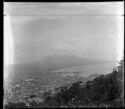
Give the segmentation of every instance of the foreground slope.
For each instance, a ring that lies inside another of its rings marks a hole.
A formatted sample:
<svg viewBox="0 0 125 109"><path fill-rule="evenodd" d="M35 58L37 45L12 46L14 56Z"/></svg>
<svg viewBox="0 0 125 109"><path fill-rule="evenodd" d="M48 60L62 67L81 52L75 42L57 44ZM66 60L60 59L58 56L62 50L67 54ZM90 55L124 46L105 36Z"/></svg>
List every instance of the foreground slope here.
<svg viewBox="0 0 125 109"><path fill-rule="evenodd" d="M31 102L29 101L28 105L22 102L16 103L10 103L4 107L9 108L16 108L20 107L27 108L36 108L55 107L57 108L62 107L124 107L124 102L123 104L124 98L124 90L123 86L124 80L124 75L123 70L124 66L123 59L120 64L120 65L113 69L113 70L110 74L104 75L99 76L89 80L88 81L84 83L81 81L79 81L79 80L71 84L65 85L54 89L56 90L49 90L44 92L43 97L43 101L41 102L37 102L32 100ZM34 97L30 97L30 99L34 99Z"/></svg>

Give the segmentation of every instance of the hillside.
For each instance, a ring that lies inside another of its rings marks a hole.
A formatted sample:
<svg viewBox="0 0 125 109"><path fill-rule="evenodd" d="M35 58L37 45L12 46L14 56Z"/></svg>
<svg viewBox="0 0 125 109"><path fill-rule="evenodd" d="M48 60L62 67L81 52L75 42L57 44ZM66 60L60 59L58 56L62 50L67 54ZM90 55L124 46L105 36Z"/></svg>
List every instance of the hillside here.
<svg viewBox="0 0 125 109"><path fill-rule="evenodd" d="M113 69L113 70L110 74L102 75L98 75L97 77L88 79L85 83L83 81L79 80L75 81L71 84L63 85L58 87L53 90L49 89L43 93L43 100L41 101L38 100L36 96L31 96L27 99L29 99L28 105L26 105L22 102L18 103L20 102L13 104L15 103L8 103L10 104L6 105L6 108L11 107L19 107L21 106L26 108L28 107L33 108L37 108L56 107L56 108L63 107L104 107L124 107L124 103L123 105L124 99L124 91L123 87L124 81L123 75L124 77L123 71L124 65L124 61L122 60L120 64L120 65ZM92 77L97 75L91 75Z"/></svg>
<svg viewBox="0 0 125 109"><path fill-rule="evenodd" d="M123 78L123 60L121 64L121 65L113 69L112 73L106 75L102 75L91 80L89 80L84 84L80 81L74 83L70 86L63 86L59 88L58 87L58 91L54 96L50 96L47 98L45 103L49 103L51 100L51 102L55 101L55 103L54 105L60 107L66 106L67 107L74 107L72 106L78 107L82 106L97 107L123 107L123 101L124 97L123 86L124 79ZM53 107L53 103L51 104Z"/></svg>

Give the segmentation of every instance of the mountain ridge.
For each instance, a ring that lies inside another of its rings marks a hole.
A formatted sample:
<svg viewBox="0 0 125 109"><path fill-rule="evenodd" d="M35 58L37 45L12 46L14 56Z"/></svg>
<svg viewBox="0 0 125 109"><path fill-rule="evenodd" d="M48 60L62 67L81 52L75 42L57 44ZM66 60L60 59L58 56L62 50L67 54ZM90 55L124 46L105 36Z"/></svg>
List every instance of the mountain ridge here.
<svg viewBox="0 0 125 109"><path fill-rule="evenodd" d="M73 55L60 55L62 56L58 55L52 55L54 56L49 56L45 58L45 59L30 63L22 64L18 64L14 65L14 69L18 69L18 68L30 70L31 68L34 72L35 70L38 71L36 70L47 71L51 71L60 69L65 68L77 66L81 66L93 64L98 64L107 63L111 61L106 61L94 60L83 58Z"/></svg>

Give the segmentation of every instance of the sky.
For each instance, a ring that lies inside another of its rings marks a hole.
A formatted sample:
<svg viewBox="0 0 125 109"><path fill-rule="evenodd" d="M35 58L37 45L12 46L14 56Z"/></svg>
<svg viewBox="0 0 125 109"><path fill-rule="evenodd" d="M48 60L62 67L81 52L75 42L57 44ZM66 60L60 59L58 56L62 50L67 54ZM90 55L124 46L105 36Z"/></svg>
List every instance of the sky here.
<svg viewBox="0 0 125 109"><path fill-rule="evenodd" d="M84 58L96 60L115 60L120 59L123 47L123 20L122 3L109 3L103 3L46 3L39 3L41 4L33 3L5 3L5 7L4 12L6 16L5 21L10 23L5 23L6 37L11 37L11 39L7 38L9 42L8 45L10 48L13 59L13 62L9 63L19 64L35 62L43 59L49 56L58 55L73 55ZM9 50L7 53L10 54ZM9 24L9 29L8 27Z"/></svg>

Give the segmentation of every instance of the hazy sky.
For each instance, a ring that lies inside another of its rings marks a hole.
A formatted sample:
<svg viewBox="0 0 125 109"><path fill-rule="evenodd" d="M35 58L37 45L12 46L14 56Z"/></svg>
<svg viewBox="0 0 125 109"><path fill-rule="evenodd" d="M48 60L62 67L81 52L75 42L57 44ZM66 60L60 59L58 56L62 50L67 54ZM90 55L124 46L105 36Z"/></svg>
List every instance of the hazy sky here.
<svg viewBox="0 0 125 109"><path fill-rule="evenodd" d="M121 30L118 25L122 22L123 18L121 15L122 11L118 7L123 5L114 3L98 3L100 4L92 3L47 3L35 4L31 3L27 6L26 3L17 4L19 3L11 4L5 4L5 14L10 16L13 41L14 41L14 55L15 63L27 63L32 62L43 59L47 56L56 55L65 55L63 54L72 55L76 55L80 57L99 60L116 60L118 56L119 37L122 37L122 33L118 34Z"/></svg>

